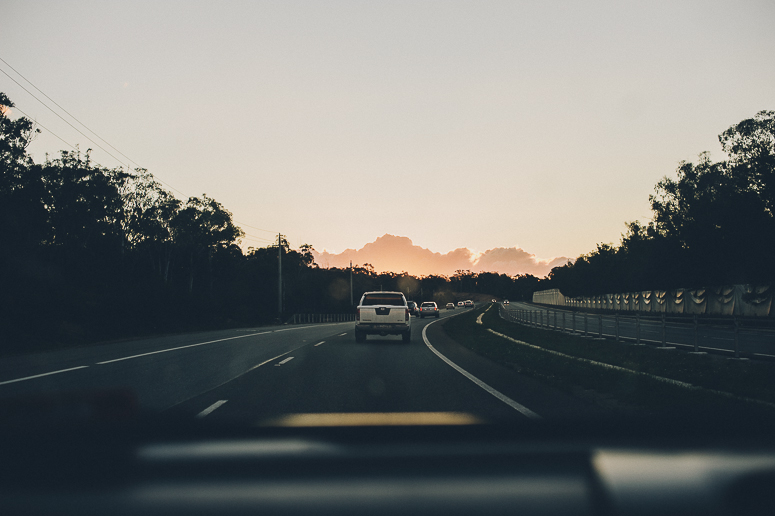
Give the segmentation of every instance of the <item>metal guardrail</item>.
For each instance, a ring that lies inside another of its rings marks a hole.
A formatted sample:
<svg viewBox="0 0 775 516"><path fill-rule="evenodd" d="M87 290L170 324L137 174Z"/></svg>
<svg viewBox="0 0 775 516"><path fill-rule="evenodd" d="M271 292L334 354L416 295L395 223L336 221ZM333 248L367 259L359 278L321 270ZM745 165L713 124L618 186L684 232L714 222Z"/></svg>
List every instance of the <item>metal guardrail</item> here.
<svg viewBox="0 0 775 516"><path fill-rule="evenodd" d="M324 323L353 322L355 321L355 314L294 314L288 322L290 324L301 324Z"/></svg>
<svg viewBox="0 0 775 516"><path fill-rule="evenodd" d="M507 308L500 304L500 314L503 319L529 326L597 339L611 338L619 342L627 341L635 345L656 344L658 349L686 348L697 354L708 352L730 354L739 359L744 357L775 359L775 329L749 328L744 325L745 319L740 317L718 319L691 317L669 317L664 313L648 318L638 313L624 316L618 313L609 315L534 307L522 304Z"/></svg>

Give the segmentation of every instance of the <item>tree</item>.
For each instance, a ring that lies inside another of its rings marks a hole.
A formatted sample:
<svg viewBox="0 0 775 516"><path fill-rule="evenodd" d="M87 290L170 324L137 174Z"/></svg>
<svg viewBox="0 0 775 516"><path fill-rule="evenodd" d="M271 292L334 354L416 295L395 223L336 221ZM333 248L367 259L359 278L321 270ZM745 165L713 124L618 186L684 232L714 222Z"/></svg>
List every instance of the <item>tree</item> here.
<svg viewBox="0 0 775 516"><path fill-rule="evenodd" d="M48 201L41 175L40 167L36 167L27 153L28 147L40 130L35 127L33 122L24 117L12 121L9 116L14 105L5 93L0 92L0 240L7 249L12 249L24 253L36 248L40 242L47 235L45 206ZM7 255L2 257L8 259Z"/></svg>
<svg viewBox="0 0 775 516"><path fill-rule="evenodd" d="M129 246L147 257L153 271L167 284L169 278L170 266L172 262L174 246L174 231L173 222L181 208L182 203L162 187L146 169L138 169L127 179L128 188L124 194L125 232Z"/></svg>
<svg viewBox="0 0 775 516"><path fill-rule="evenodd" d="M315 251L313 246L309 244L302 244L299 251L301 255L301 259L303 264L308 267L318 268L318 267L314 260L314 253Z"/></svg>
<svg viewBox="0 0 775 516"><path fill-rule="evenodd" d="M243 231L233 223L231 213L215 200L203 194L201 198L195 197L189 198L185 205L176 213L172 223L175 243L189 257L189 275L188 290L190 294L193 290L195 259L202 254L207 254L208 272L211 277L212 272L210 268L213 250L218 247L227 247L244 236Z"/></svg>
<svg viewBox="0 0 775 516"><path fill-rule="evenodd" d="M771 217L775 212L775 111L761 111L752 118L744 120L732 126L718 137L723 150L729 157L727 166L738 190L754 192L763 203L767 212Z"/></svg>

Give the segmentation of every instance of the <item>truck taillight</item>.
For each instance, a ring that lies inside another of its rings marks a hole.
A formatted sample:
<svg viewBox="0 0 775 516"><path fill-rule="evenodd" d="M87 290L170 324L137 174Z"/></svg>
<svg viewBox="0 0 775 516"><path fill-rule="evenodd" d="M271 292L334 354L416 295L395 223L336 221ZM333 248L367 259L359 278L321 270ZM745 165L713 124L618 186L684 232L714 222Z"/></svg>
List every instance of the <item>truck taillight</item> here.
<svg viewBox="0 0 775 516"><path fill-rule="evenodd" d="M410 317L410 313L408 307L405 311L405 321L409 321Z"/></svg>
<svg viewBox="0 0 775 516"><path fill-rule="evenodd" d="M359 321L360 319L360 309L358 309L360 308L356 309L356 321Z"/></svg>

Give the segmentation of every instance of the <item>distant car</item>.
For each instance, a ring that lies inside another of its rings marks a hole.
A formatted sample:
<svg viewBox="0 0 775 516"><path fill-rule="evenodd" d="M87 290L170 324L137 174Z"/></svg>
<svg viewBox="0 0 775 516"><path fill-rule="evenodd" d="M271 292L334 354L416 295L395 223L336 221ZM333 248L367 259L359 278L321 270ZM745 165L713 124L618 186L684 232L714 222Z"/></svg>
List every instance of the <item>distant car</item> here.
<svg viewBox="0 0 775 516"><path fill-rule="evenodd" d="M436 303L434 302L424 302L420 305L419 312L419 317L423 318L426 316L434 316L438 318L440 314Z"/></svg>
<svg viewBox="0 0 775 516"><path fill-rule="evenodd" d="M464 307L464 301L459 301L457 304L458 307Z"/></svg>
<svg viewBox="0 0 775 516"><path fill-rule="evenodd" d="M491 301L492 303L496 303L497 302L496 299L492 299Z"/></svg>
<svg viewBox="0 0 775 516"><path fill-rule="evenodd" d="M446 309L455 309L455 304L451 302L450 302L446 304Z"/></svg>
<svg viewBox="0 0 775 516"><path fill-rule="evenodd" d="M474 302L471 300L468 300L464 301L464 307L467 308L473 308L474 306Z"/></svg>
<svg viewBox="0 0 775 516"><path fill-rule="evenodd" d="M509 301L508 300L504 300L503 303L505 305L509 304Z"/></svg>
<svg viewBox="0 0 775 516"><path fill-rule="evenodd" d="M407 305L409 310L410 315L418 316L418 306L416 302L412 301L407 301Z"/></svg>

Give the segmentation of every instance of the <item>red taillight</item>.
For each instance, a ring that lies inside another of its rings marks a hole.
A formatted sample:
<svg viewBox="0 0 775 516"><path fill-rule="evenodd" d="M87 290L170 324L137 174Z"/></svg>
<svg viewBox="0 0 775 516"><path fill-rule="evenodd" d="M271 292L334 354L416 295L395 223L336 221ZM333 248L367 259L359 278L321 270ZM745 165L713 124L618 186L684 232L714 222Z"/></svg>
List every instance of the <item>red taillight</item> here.
<svg viewBox="0 0 775 516"><path fill-rule="evenodd" d="M356 321L359 321L360 319L360 309L358 309L360 308L356 309Z"/></svg>
<svg viewBox="0 0 775 516"><path fill-rule="evenodd" d="M406 309L405 312L405 321L408 321L410 318L410 313L409 309Z"/></svg>

